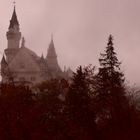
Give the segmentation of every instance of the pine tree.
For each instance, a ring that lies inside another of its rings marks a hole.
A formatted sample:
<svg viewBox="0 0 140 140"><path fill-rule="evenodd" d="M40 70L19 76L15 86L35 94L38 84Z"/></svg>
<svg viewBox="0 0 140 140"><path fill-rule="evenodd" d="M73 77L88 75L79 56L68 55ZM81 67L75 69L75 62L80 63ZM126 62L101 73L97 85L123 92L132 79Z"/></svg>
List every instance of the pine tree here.
<svg viewBox="0 0 140 140"><path fill-rule="evenodd" d="M69 92L66 98L67 109L69 122L71 123L71 121L73 125L77 127L76 129L78 130L83 129L85 134L86 132L87 133L91 136L89 137L95 138L96 133L95 128L95 115L93 110L91 110L91 95L90 97L91 91L89 82L91 77L88 68L82 68L80 65L77 70L72 79L72 84L70 85ZM84 135L84 134L78 134L80 137ZM85 139L84 137L81 139Z"/></svg>
<svg viewBox="0 0 140 140"><path fill-rule="evenodd" d="M68 97L67 95L67 100L70 113L70 114L74 114L71 117L74 119L82 119L84 115L83 112L81 115L81 111L82 113L84 109L85 111L87 107L89 102L89 97L87 93L88 91L88 89L86 81L85 82L86 77L85 73L83 71L82 67L80 66L77 70L76 74L75 72L72 80L73 81L70 87Z"/></svg>
<svg viewBox="0 0 140 140"><path fill-rule="evenodd" d="M100 64L99 72L98 73L96 77L97 82L96 89L97 96L97 100L99 103L99 109L103 118L110 119L117 123L121 120L125 111L126 105L128 108L127 100L125 95L126 91L125 93L124 79L125 81L124 75L120 70L120 64L121 64L118 60L116 52L114 50L113 43L113 39L112 35L110 35L108 41L107 47L106 48L105 53L101 53L101 56L99 60Z"/></svg>

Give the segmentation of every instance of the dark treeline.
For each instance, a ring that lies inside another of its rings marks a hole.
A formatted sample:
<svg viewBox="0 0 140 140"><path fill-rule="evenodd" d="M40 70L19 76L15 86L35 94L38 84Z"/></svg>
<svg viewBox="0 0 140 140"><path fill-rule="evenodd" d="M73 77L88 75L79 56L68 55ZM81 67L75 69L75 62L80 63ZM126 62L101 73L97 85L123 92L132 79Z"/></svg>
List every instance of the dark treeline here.
<svg viewBox="0 0 140 140"><path fill-rule="evenodd" d="M13 84L1 84L0 107L0 140L140 140L140 134L139 132L140 128L140 113L138 109L135 104L135 100L132 99L132 96L129 96L129 92L125 83L125 78L123 74L120 69L120 63L114 50L113 43L113 39L111 35L110 35L107 46L104 53L101 53L99 60L100 66L97 73L92 65L85 67L79 66L73 76L70 82L64 79L58 80L54 79L41 83L30 89L28 87L21 85L16 86L12 83Z"/></svg>

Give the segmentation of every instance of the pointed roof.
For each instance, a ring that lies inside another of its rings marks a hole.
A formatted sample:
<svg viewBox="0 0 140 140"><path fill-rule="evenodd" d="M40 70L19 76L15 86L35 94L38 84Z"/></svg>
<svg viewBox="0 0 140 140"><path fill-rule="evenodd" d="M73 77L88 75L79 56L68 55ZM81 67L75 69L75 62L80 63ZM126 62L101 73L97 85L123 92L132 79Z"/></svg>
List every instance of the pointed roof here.
<svg viewBox="0 0 140 140"><path fill-rule="evenodd" d="M16 12L15 7L14 5L14 8L11 20L10 21L9 29L14 27L14 25L19 25L19 21L18 23Z"/></svg>
<svg viewBox="0 0 140 140"><path fill-rule="evenodd" d="M7 65L6 58L5 60L4 54L1 61L1 64Z"/></svg>
<svg viewBox="0 0 140 140"><path fill-rule="evenodd" d="M45 62L46 62L44 57L43 52L40 58L40 62L44 63Z"/></svg>
<svg viewBox="0 0 140 140"><path fill-rule="evenodd" d="M54 57L57 57L54 45L53 36L51 37L51 41L49 45L47 56L47 58L50 57L48 58L52 57L50 58Z"/></svg>
<svg viewBox="0 0 140 140"><path fill-rule="evenodd" d="M44 60L44 56L42 52L41 59Z"/></svg>
<svg viewBox="0 0 140 140"><path fill-rule="evenodd" d="M25 47L25 38L23 36L22 39L21 47Z"/></svg>
<svg viewBox="0 0 140 140"><path fill-rule="evenodd" d="M39 61L38 61L40 66L44 69L48 68L47 67L47 63L44 57L43 53L42 52L42 56L41 56Z"/></svg>

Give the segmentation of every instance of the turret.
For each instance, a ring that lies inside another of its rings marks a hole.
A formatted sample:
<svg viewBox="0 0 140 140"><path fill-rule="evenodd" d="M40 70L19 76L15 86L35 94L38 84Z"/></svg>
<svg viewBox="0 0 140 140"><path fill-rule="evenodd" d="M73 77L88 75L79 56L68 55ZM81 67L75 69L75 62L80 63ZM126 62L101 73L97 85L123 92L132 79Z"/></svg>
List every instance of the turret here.
<svg viewBox="0 0 140 140"><path fill-rule="evenodd" d="M19 22L18 22L16 13L15 6L14 7L14 8L11 20L10 19L10 24L8 30L8 32L6 33L8 44L8 46L6 50L5 49L6 59L8 63L13 59L13 58L17 52L18 51L21 37L21 34L19 26Z"/></svg>
<svg viewBox="0 0 140 140"><path fill-rule="evenodd" d="M7 71L8 65L5 59L4 54L1 61L1 72L2 80L3 82L5 75L6 77L6 73Z"/></svg>

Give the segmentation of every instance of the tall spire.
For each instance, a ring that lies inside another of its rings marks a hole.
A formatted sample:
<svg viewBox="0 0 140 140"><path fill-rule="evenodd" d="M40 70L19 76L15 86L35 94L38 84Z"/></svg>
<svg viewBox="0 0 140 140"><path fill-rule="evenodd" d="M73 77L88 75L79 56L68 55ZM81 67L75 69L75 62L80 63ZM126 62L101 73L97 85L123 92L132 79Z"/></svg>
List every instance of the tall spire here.
<svg viewBox="0 0 140 140"><path fill-rule="evenodd" d="M48 69L50 70L51 76L53 78L59 77L60 76L61 78L61 73L62 71L59 65L57 60L57 56L54 45L53 37L51 34L51 42L50 42L47 54L46 58L47 62Z"/></svg>
<svg viewBox="0 0 140 140"><path fill-rule="evenodd" d="M51 36L51 41L49 45L47 56L47 58L56 58L57 57L54 45L53 36L52 34Z"/></svg>
<svg viewBox="0 0 140 140"><path fill-rule="evenodd" d="M9 29L12 28L14 28L14 24L15 25L19 26L19 21L18 23L17 17L15 5L15 1L14 4L14 8L11 20L10 21Z"/></svg>

